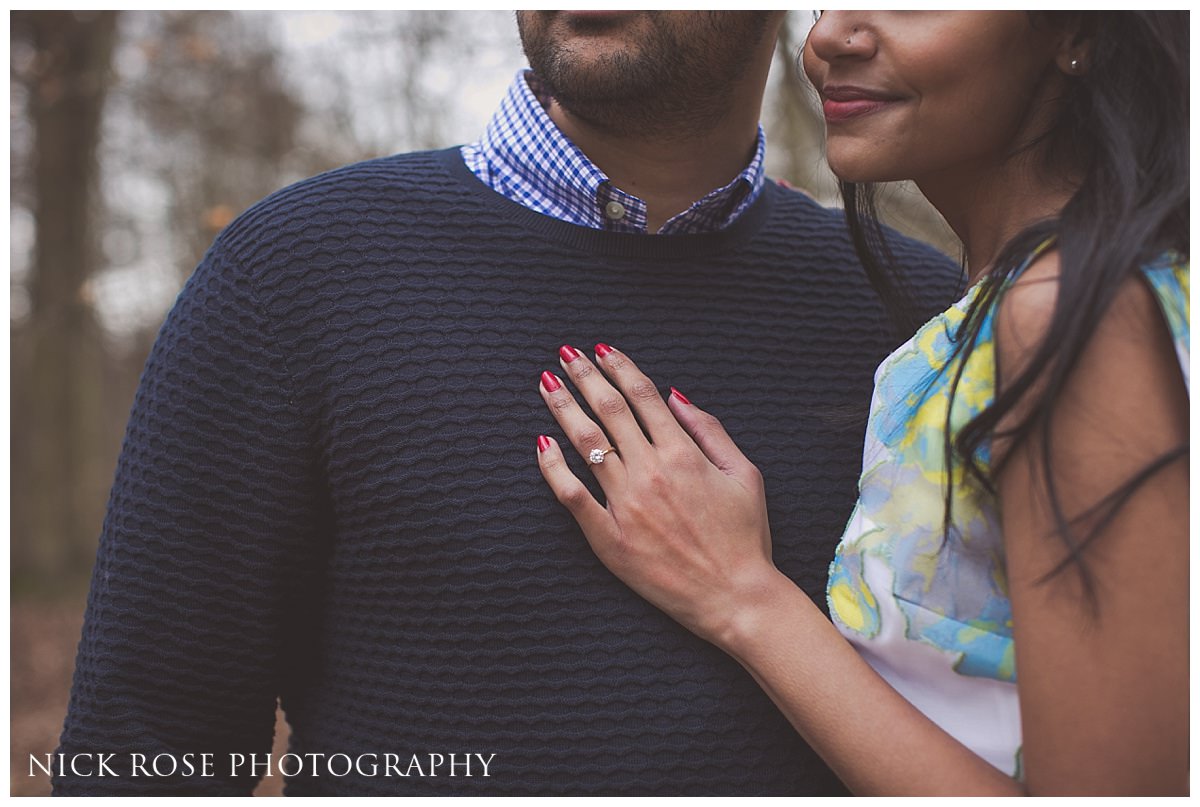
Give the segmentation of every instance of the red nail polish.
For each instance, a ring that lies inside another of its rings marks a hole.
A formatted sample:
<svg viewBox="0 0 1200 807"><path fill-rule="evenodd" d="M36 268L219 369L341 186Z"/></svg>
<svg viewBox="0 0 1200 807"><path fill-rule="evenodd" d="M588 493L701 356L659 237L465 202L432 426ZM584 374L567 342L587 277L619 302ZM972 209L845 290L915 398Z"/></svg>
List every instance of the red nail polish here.
<svg viewBox="0 0 1200 807"><path fill-rule="evenodd" d="M545 452L550 447L551 443L550 439L544 435L540 435L537 440L537 443L539 452Z"/></svg>
<svg viewBox="0 0 1200 807"><path fill-rule="evenodd" d="M688 405L692 405L689 399L684 395L680 391L673 387L671 387L671 391L673 396L674 396L683 403Z"/></svg>
<svg viewBox="0 0 1200 807"><path fill-rule="evenodd" d="M613 352L613 348L606 344L602 343L597 343L595 346L595 351L598 357L602 358Z"/></svg>
<svg viewBox="0 0 1200 807"><path fill-rule="evenodd" d="M559 350L560 356L565 363L569 363L577 359L579 355L578 351L569 345L563 345Z"/></svg>
<svg viewBox="0 0 1200 807"><path fill-rule="evenodd" d="M561 386L559 381L556 376L548 371L545 371L541 376L541 382L542 384L548 392L553 392L558 390Z"/></svg>

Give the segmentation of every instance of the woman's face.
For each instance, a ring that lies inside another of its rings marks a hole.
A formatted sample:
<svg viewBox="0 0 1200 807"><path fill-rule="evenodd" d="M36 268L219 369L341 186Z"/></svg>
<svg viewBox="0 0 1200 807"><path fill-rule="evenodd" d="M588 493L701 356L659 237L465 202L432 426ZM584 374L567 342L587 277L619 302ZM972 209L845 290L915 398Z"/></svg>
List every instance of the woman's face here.
<svg viewBox="0 0 1200 807"><path fill-rule="evenodd" d="M998 164L1044 129L1052 119L1053 99L1061 88L1056 60L1060 35L1046 26L1033 27L1026 12L844 11L823 13L810 33L803 51L803 68L820 95L827 124L827 155L831 168L841 179L860 182L972 175L974 170Z"/></svg>

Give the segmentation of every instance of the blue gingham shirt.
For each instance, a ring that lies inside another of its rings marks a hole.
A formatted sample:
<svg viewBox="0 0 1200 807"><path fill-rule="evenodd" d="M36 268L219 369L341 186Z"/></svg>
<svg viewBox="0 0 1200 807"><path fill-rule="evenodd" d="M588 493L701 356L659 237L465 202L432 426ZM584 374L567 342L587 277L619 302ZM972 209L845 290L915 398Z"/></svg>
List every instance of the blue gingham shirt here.
<svg viewBox="0 0 1200 807"><path fill-rule="evenodd" d="M480 141L462 147L463 161L477 177L496 192L532 210L577 225L616 232L646 233L646 202L614 186L602 170L559 130L546 111L551 100L543 85L531 71L520 70ZM760 125L754 154L749 164L731 183L710 193L665 223L658 234L680 234L716 231L728 226L756 200L765 182L763 159L766 141Z"/></svg>

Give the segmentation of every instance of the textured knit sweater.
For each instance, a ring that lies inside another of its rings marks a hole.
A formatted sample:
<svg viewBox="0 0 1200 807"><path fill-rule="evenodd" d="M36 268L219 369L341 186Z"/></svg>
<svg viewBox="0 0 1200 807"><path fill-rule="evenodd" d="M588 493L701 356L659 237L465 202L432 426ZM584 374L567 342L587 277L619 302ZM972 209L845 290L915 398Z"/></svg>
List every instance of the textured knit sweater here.
<svg viewBox="0 0 1200 807"><path fill-rule="evenodd" d="M539 373L555 366L558 346L607 342L627 352L663 389L672 384L719 418L765 476L777 565L822 604L825 573L854 500L863 425L845 426L847 412L867 412L875 364L897 344L855 258L839 214L774 184L729 229L704 235L642 236L591 231L534 213L485 188L451 150L390 157L341 169L280 191L247 211L219 237L183 290L152 349L133 408L101 537L60 754L108 754L108 776L55 776L56 793L249 793L257 779L231 755L269 753L277 697L292 728L291 751L312 763L286 785L288 794L831 794L845 790L736 662L684 630L624 586L603 567L538 473L535 436L559 433L538 392ZM936 312L955 294L956 269L927 248L899 240L894 246ZM194 775L133 776L132 754L196 755ZM486 777L478 760L468 776L461 763L467 753L489 759ZM341 753L367 770L342 774ZM200 776L201 753L213 754L211 776ZM458 772L432 761L458 754Z"/></svg>

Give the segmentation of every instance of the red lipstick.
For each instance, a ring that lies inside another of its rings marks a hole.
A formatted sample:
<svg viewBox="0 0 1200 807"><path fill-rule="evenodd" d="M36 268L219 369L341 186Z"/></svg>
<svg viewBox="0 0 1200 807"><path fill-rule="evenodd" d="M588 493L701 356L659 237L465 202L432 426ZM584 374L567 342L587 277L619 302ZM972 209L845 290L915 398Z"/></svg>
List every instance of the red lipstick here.
<svg viewBox="0 0 1200 807"><path fill-rule="evenodd" d="M880 91L848 85L829 85L822 89L821 94L823 101L822 107L827 123L838 123L871 114L880 110L899 100L898 97Z"/></svg>

